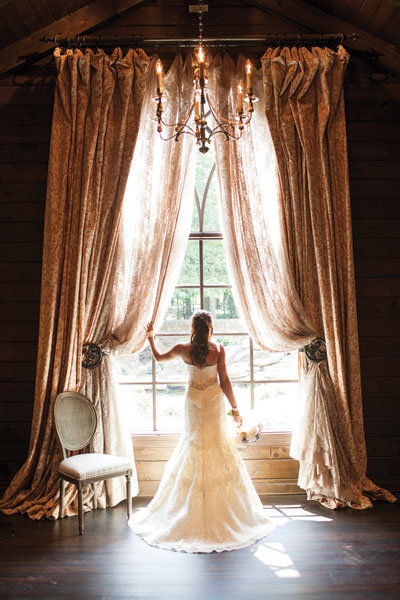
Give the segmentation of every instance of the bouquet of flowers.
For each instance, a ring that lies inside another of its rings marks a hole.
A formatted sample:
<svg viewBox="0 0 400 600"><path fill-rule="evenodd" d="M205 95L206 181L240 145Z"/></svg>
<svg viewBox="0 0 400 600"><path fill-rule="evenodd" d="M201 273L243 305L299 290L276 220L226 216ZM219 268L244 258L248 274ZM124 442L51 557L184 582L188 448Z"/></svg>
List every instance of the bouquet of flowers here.
<svg viewBox="0 0 400 600"><path fill-rule="evenodd" d="M249 445L257 443L260 438L262 428L262 424L256 415L254 410L252 410L243 416L242 424L240 425L234 421L234 427L233 436L238 447L244 448ZM232 417L234 416L233 410L230 410L227 414Z"/></svg>

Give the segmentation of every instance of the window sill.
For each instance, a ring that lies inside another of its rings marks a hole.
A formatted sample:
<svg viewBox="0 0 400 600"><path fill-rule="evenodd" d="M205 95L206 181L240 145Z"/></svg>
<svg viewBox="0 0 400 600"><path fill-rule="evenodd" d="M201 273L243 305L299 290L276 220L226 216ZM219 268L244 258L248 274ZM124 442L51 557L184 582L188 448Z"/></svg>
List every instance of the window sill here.
<svg viewBox="0 0 400 600"><path fill-rule="evenodd" d="M131 436L133 447L174 447L177 443L181 434L180 432L168 432L148 431L150 432L136 433L131 433ZM265 431L261 433L260 438L257 445L262 446L289 446L291 441L292 431L284 430L282 431Z"/></svg>

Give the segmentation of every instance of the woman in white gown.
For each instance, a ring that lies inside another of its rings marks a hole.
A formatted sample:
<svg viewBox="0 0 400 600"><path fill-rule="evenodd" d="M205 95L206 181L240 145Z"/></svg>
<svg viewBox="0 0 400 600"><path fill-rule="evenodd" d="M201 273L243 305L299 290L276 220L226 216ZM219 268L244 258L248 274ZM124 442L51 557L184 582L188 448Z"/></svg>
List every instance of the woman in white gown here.
<svg viewBox="0 0 400 600"><path fill-rule="evenodd" d="M156 495L146 508L135 511L128 525L149 544L166 549L190 552L219 552L247 547L266 536L272 527L233 440L228 431L224 393L232 407L235 421L242 423L226 368L224 347L211 341L213 328L211 314L206 311L198 311L193 315L191 342L176 345L166 353L160 353L155 345L153 333L153 324L149 322L146 328L153 355L158 362L180 358L186 363L188 371L188 383L185 396L184 417L184 431L166 467Z"/></svg>

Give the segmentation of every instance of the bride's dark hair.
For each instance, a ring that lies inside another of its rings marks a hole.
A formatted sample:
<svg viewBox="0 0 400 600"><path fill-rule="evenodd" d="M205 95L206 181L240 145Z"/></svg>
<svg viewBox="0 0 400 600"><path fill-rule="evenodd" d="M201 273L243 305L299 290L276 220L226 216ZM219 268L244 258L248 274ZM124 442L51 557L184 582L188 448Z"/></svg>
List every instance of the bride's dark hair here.
<svg viewBox="0 0 400 600"><path fill-rule="evenodd" d="M199 310L194 313L192 317L192 327L191 342L192 346L190 352L190 357L192 364L200 366L205 364L209 350L209 338L210 328L212 328L212 314L204 310Z"/></svg>

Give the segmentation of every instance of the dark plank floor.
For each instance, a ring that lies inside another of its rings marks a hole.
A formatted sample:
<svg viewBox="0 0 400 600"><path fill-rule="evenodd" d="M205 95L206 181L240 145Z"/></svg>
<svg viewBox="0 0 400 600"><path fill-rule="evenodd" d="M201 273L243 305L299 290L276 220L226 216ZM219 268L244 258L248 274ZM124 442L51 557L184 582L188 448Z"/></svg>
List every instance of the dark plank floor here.
<svg viewBox="0 0 400 600"><path fill-rule="evenodd" d="M32 521L25 517L0 515L0 598L92 599L219 600L243 600L266 599L295 600L389 599L400 600L400 504L378 504L371 510L358 512L348 509L334 512L306 501L303 496L266 498L264 503L278 526L268 538L249 548L231 552L204 554L188 554L157 549L149 546L135 535L127 526L124 506L85 514L85 534L77 536L77 518L68 518L61 521ZM14 537L5 537L11 531L7 523L11 523L15 533Z"/></svg>

